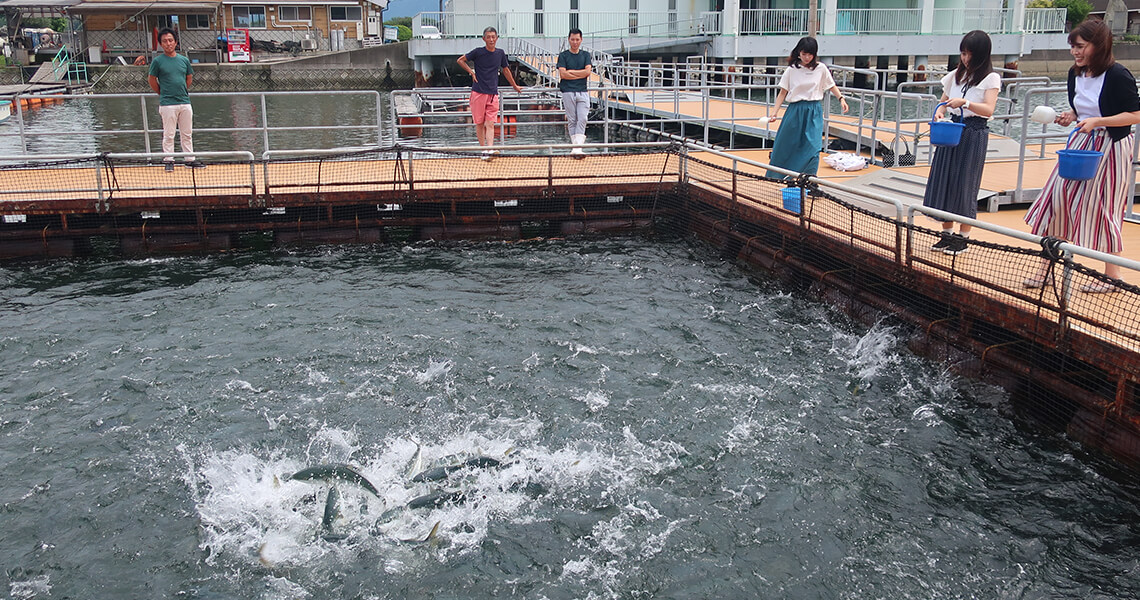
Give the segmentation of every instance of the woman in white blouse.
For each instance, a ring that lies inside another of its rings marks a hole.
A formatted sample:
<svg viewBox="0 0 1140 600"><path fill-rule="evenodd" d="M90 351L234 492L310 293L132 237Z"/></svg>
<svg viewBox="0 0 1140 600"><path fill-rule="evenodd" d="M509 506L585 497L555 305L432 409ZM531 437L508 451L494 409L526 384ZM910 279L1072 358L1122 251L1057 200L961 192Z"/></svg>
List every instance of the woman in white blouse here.
<svg viewBox="0 0 1140 600"><path fill-rule="evenodd" d="M847 112L848 106L827 67L817 61L818 47L817 41L811 37L803 37L799 41L789 56L789 66L784 72L779 84L780 90L776 98L773 114L777 114L786 99L788 105L780 123L769 160L770 165L814 176L818 171L820 153L822 149L823 129L822 98L829 92L839 99L843 112ZM767 177L782 178L787 176L774 171L767 171Z"/></svg>
<svg viewBox="0 0 1140 600"><path fill-rule="evenodd" d="M994 113L1001 82L1000 77L992 68L990 37L983 31L975 30L965 34L960 43L960 61L956 70L949 73L941 80L944 90L940 100L948 105L939 107L935 117L942 118L949 112L954 120L965 124L957 146L938 146L935 151L924 196L924 206L971 218L976 218L978 195L987 154L989 136L988 121ZM953 235L953 221L942 221L942 237L930 248L953 256L967 251L971 225L959 224L959 234Z"/></svg>

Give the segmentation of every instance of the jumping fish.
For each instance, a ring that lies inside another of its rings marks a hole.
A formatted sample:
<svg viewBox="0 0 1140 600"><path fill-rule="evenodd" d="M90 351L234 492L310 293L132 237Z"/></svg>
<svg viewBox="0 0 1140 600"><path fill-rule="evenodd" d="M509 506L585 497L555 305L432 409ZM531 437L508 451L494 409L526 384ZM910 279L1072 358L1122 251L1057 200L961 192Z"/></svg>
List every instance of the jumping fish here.
<svg viewBox="0 0 1140 600"><path fill-rule="evenodd" d="M406 506L411 509L425 508L434 507L438 508L446 504L460 504L466 501L467 496L464 491L459 490L449 491L441 490L432 493L417 497L408 502Z"/></svg>
<svg viewBox="0 0 1140 600"><path fill-rule="evenodd" d="M316 480L327 481L338 480L356 484L380 498L379 490L354 468L346 464L324 464L306 468L293 474L285 479L312 481Z"/></svg>
<svg viewBox="0 0 1140 600"><path fill-rule="evenodd" d="M411 477L422 470L422 446L416 441L416 450L412 458L406 471L406 477Z"/></svg>
<svg viewBox="0 0 1140 600"><path fill-rule="evenodd" d="M440 466L420 472L412 478L412 482L417 482L438 481L446 478L452 473L464 468L497 468L502 466L502 462L494 458L485 456L480 456L468 459L462 463Z"/></svg>
<svg viewBox="0 0 1140 600"><path fill-rule="evenodd" d="M322 533L320 538L330 542L339 541L347 538L347 534L336 534L333 529L335 522L339 515L339 492L336 486L332 486L329 490L326 501L321 526Z"/></svg>

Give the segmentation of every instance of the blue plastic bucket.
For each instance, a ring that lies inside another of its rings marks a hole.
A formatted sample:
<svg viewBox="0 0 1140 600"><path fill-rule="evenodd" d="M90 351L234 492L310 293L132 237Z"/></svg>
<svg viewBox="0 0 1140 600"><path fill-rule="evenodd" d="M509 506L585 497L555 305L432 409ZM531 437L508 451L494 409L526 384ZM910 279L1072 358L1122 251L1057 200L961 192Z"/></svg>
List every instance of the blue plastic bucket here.
<svg viewBox="0 0 1140 600"><path fill-rule="evenodd" d="M946 146L950 147L958 145L960 141L962 132L965 126L961 123L953 122L940 122L934 120L934 115L932 115L932 119L929 124L931 145L940 146ZM933 111L936 116L938 108L948 104L944 102L937 105Z"/></svg>
<svg viewBox="0 0 1140 600"><path fill-rule="evenodd" d="M1066 145L1066 149L1057 151L1058 157L1058 174L1063 178L1071 180L1085 180L1092 179L1095 175L1100 161L1103 156L1102 152L1090 150L1072 149L1068 148L1073 136L1080 129L1075 129L1070 134Z"/></svg>
<svg viewBox="0 0 1140 600"><path fill-rule="evenodd" d="M801 207L802 189L798 187L789 187L782 190L783 206L784 209L792 212L798 214L801 212Z"/></svg>

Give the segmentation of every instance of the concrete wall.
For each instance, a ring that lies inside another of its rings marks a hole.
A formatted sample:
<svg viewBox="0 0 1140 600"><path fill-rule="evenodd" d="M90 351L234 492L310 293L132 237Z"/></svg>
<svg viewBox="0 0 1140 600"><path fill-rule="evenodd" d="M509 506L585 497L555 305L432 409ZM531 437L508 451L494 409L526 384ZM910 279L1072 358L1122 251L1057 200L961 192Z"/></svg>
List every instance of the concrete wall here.
<svg viewBox="0 0 1140 600"><path fill-rule="evenodd" d="M1066 77L1068 70L1073 64L1073 59L1068 50L1039 50L1020 58L1019 69L1027 75L1043 75L1058 79ZM1135 75L1140 76L1140 45L1116 43L1113 49L1115 59L1127 68Z"/></svg>
<svg viewBox="0 0 1140 600"><path fill-rule="evenodd" d="M373 47L310 57L302 57L288 62L290 69L303 69L312 68L316 69L333 67L338 68L384 68L389 65L394 70L413 70L413 61L409 57L408 42L399 42Z"/></svg>

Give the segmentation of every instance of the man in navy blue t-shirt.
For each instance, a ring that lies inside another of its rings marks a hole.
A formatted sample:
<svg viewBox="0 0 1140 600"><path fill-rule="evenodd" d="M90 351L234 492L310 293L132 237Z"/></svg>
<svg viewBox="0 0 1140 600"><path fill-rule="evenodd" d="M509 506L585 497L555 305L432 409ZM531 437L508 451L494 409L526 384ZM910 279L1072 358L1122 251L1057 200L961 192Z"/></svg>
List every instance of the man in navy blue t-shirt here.
<svg viewBox="0 0 1140 600"><path fill-rule="evenodd" d="M497 120L499 108L498 78L501 71L516 92L522 92L521 88L515 81L509 68L506 53L496 47L498 35L494 27L488 27L484 30L483 37L485 47L475 49L460 57L457 61L460 66L472 76L473 82L470 98L470 108L475 125L478 141L481 146L492 147L494 139L494 126ZM488 160L495 151L485 149L483 159Z"/></svg>

